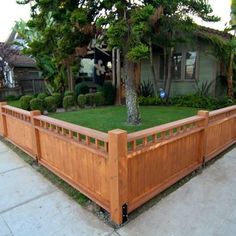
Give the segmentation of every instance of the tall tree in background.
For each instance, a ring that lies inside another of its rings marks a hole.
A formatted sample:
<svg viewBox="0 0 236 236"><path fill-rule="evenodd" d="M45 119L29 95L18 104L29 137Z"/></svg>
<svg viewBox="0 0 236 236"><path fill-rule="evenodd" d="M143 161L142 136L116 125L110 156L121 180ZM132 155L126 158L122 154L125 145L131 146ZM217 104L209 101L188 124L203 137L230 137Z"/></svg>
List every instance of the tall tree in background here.
<svg viewBox="0 0 236 236"><path fill-rule="evenodd" d="M73 90L72 66L76 61L78 56L86 54L86 50L92 38L94 37L95 29L93 25L94 19L97 14L96 1L88 0L43 0L39 1L27 0L18 0L17 3L22 4L31 4L31 18L27 23L27 27L38 36L36 37L30 38L27 43L27 47L25 51L36 58L37 62L41 67L41 69L45 70L44 62L48 63L50 70L56 67L56 78L60 77L66 69L68 80L68 87ZM24 37L24 31L19 31L24 38L28 37L27 35Z"/></svg>

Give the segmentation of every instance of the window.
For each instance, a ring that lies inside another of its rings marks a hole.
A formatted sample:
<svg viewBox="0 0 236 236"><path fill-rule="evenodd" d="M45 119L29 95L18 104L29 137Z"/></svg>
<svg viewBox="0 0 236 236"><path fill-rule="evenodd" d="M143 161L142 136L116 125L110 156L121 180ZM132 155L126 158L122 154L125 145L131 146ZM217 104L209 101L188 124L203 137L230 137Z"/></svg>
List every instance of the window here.
<svg viewBox="0 0 236 236"><path fill-rule="evenodd" d="M188 80L192 80L196 78L196 63L197 53L193 51L190 51L186 53L185 70L185 79Z"/></svg>
<svg viewBox="0 0 236 236"><path fill-rule="evenodd" d="M174 53L172 60L172 64L171 71L172 80L192 80L196 79L197 61L197 52L195 51L184 51L186 52ZM159 79L162 80L164 79L164 55L160 55L159 72Z"/></svg>
<svg viewBox="0 0 236 236"><path fill-rule="evenodd" d="M182 53L176 53L173 55L172 62L172 69L171 67L172 79L175 80L180 80L181 78L181 71L182 57Z"/></svg>

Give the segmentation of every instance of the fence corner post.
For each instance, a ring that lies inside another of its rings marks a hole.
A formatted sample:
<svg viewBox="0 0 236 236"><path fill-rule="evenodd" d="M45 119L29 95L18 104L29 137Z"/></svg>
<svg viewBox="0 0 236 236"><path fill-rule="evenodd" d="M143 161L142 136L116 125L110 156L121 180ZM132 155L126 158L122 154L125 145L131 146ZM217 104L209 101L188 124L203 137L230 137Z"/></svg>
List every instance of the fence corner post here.
<svg viewBox="0 0 236 236"><path fill-rule="evenodd" d="M118 224L121 224L127 221L128 215L128 174L128 170L127 147L127 131L117 129L108 132L109 149L108 150L109 174L110 196L110 212L112 221Z"/></svg>
<svg viewBox="0 0 236 236"><path fill-rule="evenodd" d="M7 126L6 117L3 113L3 106L7 105L7 102L0 102L0 106L1 120L1 124L3 131L2 129L2 133L3 137L7 137Z"/></svg>
<svg viewBox="0 0 236 236"><path fill-rule="evenodd" d="M41 114L42 113L38 110L35 110L30 112L31 121L33 132L32 130L33 134L33 140L34 154L37 162L39 161L40 155L40 144L39 133L37 129L36 128L36 122L34 118L36 116L40 116Z"/></svg>
<svg viewBox="0 0 236 236"><path fill-rule="evenodd" d="M204 125L203 123L204 128L202 142L202 161L203 167L206 161L207 149L207 129L209 121L209 111L201 110L198 111L198 116L200 116L204 118Z"/></svg>

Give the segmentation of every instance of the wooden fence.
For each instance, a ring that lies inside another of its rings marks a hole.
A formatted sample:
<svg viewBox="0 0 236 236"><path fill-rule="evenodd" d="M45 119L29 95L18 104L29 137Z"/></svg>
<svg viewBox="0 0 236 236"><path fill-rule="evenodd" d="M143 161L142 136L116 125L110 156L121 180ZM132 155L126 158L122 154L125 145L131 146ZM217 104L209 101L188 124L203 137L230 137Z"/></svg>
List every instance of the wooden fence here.
<svg viewBox="0 0 236 236"><path fill-rule="evenodd" d="M141 131L128 134L123 130L113 130L106 133L75 125L41 115L39 111L27 111L9 106L5 103L0 103L0 134L8 140L26 152L43 165L105 209L111 214L111 219L116 223L120 224L127 220L128 214L159 193L201 166L207 161L215 157L221 152L236 142L236 106L231 107L211 112L199 111L198 115L185 119Z"/></svg>

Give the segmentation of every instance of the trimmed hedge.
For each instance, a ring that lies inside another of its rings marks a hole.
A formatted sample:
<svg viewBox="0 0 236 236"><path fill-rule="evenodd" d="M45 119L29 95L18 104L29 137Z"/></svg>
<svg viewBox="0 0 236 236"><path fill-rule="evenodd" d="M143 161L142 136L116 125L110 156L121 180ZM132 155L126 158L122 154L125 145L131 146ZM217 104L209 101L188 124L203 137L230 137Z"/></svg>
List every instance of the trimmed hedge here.
<svg viewBox="0 0 236 236"><path fill-rule="evenodd" d="M102 92L105 100L105 105L113 105L115 101L115 89L111 82L105 82L102 88Z"/></svg>
<svg viewBox="0 0 236 236"><path fill-rule="evenodd" d="M63 108L66 110L71 109L74 105L75 107L75 103L74 98L72 95L67 95L69 96L65 96L63 99Z"/></svg>
<svg viewBox="0 0 236 236"><path fill-rule="evenodd" d="M59 93L53 93L52 96L55 100L56 102L57 108L58 108L62 107L62 103L63 99L62 95Z"/></svg>
<svg viewBox="0 0 236 236"><path fill-rule="evenodd" d="M81 108L84 108L86 103L86 96L84 94L80 94L77 99L78 106Z"/></svg>
<svg viewBox="0 0 236 236"><path fill-rule="evenodd" d="M57 108L56 100L53 96L49 96L44 99L45 103L45 107L48 112L56 112Z"/></svg>
<svg viewBox="0 0 236 236"><path fill-rule="evenodd" d="M76 97L77 97L82 94L86 94L89 93L89 88L87 84L83 82L80 83L75 86L75 91Z"/></svg>
<svg viewBox="0 0 236 236"><path fill-rule="evenodd" d="M20 99L20 107L25 110L30 110L30 102L33 98L33 96L29 95L24 95L26 96L22 96Z"/></svg>
<svg viewBox="0 0 236 236"><path fill-rule="evenodd" d="M138 99L139 105L145 106L156 105L168 105L168 100L166 99L162 99L158 97L139 97Z"/></svg>
<svg viewBox="0 0 236 236"><path fill-rule="evenodd" d="M47 97L49 96L45 93L39 93L37 97L39 99L43 100Z"/></svg>
<svg viewBox="0 0 236 236"><path fill-rule="evenodd" d="M101 106L105 104L105 99L102 92L96 92L94 95L94 99L96 107L97 106Z"/></svg>
<svg viewBox="0 0 236 236"><path fill-rule="evenodd" d="M44 110L43 101L41 99L37 98L33 98L30 102L30 109L33 110L40 110L43 115Z"/></svg>
<svg viewBox="0 0 236 236"><path fill-rule="evenodd" d="M86 101L86 105L90 106L94 106L95 104L95 98L94 93L87 93L89 94L85 94Z"/></svg>

